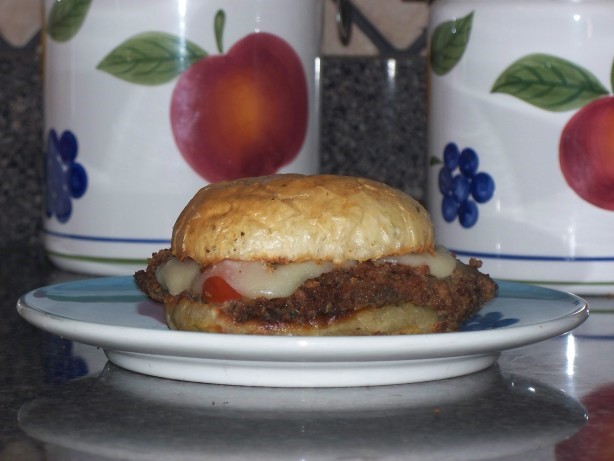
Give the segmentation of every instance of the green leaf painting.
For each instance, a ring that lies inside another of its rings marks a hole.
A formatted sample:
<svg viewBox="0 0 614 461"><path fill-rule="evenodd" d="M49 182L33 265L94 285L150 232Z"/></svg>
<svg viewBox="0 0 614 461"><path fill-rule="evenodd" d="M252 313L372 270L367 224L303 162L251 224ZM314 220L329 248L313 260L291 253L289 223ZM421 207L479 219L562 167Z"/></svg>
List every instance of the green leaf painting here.
<svg viewBox="0 0 614 461"><path fill-rule="evenodd" d="M47 33L52 39L61 42L66 42L75 36L81 27L87 15L92 0L56 0L50 10L47 22Z"/></svg>
<svg viewBox="0 0 614 461"><path fill-rule="evenodd" d="M550 111L558 112L581 108L589 102L602 96L608 94L608 90L602 85L592 73L582 67L561 58L545 54L530 54L519 59L502 72L495 82L491 91L495 93L503 93L511 95L537 107Z"/></svg>
<svg viewBox="0 0 614 461"><path fill-rule="evenodd" d="M173 79L195 62L205 57L207 53L194 43L177 36L160 32L145 32L128 39L114 49L98 64L97 69L108 73L116 77L133 83L145 85L156 85L165 83Z"/></svg>
<svg viewBox="0 0 614 461"><path fill-rule="evenodd" d="M438 75L444 75L451 71L461 59L467 47L469 42L473 19L473 12L466 16L446 21L440 24L434 29L431 40L431 50L430 57L431 67L434 73Z"/></svg>
<svg viewBox="0 0 614 461"><path fill-rule="evenodd" d="M221 54L224 52L223 41L223 33L225 25L225 12L222 10L218 10L215 16L214 21L214 27L216 43L218 52Z"/></svg>

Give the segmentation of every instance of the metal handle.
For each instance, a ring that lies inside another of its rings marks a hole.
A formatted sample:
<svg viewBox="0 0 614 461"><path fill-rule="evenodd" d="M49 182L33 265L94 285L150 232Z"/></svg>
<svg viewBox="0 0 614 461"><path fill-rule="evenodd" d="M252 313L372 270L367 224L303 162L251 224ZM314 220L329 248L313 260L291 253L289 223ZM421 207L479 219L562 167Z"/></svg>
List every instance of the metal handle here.
<svg viewBox="0 0 614 461"><path fill-rule="evenodd" d="M337 9L336 20L337 28L340 39L343 45L348 45L351 37L352 23L352 7L349 2L349 0L335 0L337 5Z"/></svg>

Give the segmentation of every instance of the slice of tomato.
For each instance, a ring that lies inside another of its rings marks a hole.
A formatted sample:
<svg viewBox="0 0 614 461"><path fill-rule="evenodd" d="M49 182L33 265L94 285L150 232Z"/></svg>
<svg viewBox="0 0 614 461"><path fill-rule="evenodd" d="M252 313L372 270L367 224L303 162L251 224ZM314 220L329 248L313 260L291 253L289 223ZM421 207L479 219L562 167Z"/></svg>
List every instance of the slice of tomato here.
<svg viewBox="0 0 614 461"><path fill-rule="evenodd" d="M213 276L208 278L203 282L202 293L204 300L211 303L221 303L230 300L235 300L243 297L227 283L222 277L217 276Z"/></svg>

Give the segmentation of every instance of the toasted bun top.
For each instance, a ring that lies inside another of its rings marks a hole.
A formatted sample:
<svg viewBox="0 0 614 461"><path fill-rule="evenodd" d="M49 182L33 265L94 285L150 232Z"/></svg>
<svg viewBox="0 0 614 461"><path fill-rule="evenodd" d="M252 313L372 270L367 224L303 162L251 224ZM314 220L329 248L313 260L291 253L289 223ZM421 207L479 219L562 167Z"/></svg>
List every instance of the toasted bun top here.
<svg viewBox="0 0 614 461"><path fill-rule="evenodd" d="M214 263L224 259L245 260L262 260L274 262L292 262L310 260L332 261L338 263L348 260L362 261L392 255L433 250L434 244L434 231L428 212L414 199L400 191L379 182L362 178L328 175L305 176L294 174L281 174L211 184L199 190L181 213L173 229L172 251L180 261L189 257L204 265Z"/></svg>

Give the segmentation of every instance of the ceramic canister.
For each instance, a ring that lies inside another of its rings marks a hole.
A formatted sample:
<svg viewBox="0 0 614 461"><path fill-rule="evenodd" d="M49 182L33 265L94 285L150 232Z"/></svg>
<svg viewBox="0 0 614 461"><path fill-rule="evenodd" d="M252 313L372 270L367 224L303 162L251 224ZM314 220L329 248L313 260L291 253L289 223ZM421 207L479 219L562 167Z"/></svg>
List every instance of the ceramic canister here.
<svg viewBox="0 0 614 461"><path fill-rule="evenodd" d="M46 250L54 263L62 269L99 274L128 274L141 267L153 252L169 246L173 224L183 207L199 188L211 182L283 172L315 173L319 170L318 139L318 61L321 27L322 0L124 0L118 1L46 0L44 37L45 193L44 237Z"/></svg>
<svg viewBox="0 0 614 461"><path fill-rule="evenodd" d="M614 293L614 78L612 65L614 58L614 4L609 0L437 0L432 7L429 29L429 62L430 66L428 200L439 242L454 251L462 258L476 257L484 261L483 270L500 279L529 282L587 294Z"/></svg>

